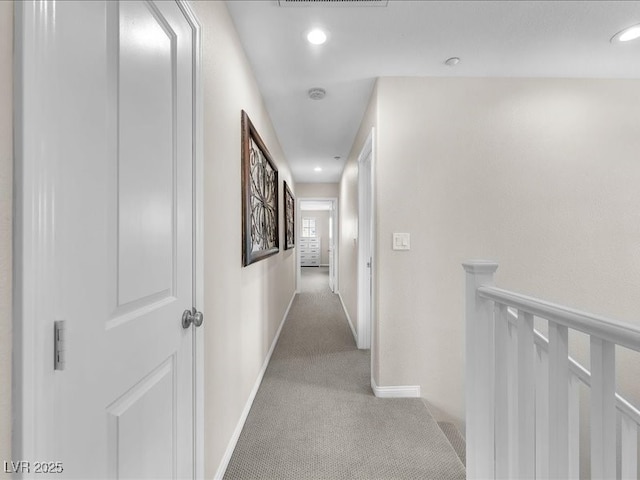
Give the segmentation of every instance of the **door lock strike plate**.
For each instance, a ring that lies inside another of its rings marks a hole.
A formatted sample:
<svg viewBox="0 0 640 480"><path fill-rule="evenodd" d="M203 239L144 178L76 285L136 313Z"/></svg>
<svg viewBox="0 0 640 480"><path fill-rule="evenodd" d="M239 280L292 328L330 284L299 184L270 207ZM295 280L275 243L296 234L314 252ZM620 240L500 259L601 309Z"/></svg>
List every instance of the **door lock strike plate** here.
<svg viewBox="0 0 640 480"><path fill-rule="evenodd" d="M64 370L65 366L65 321L61 320L54 322L54 370Z"/></svg>

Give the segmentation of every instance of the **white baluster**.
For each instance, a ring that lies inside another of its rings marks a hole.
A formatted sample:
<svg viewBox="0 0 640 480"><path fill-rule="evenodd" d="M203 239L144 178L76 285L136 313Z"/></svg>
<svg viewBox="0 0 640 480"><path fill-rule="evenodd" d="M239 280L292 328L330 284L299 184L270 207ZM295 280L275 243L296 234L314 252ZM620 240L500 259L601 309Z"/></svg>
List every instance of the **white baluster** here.
<svg viewBox="0 0 640 480"><path fill-rule="evenodd" d="M638 425L630 418L626 414L621 414L621 480L636 480L638 469Z"/></svg>
<svg viewBox="0 0 640 480"><path fill-rule="evenodd" d="M477 261L463 264L466 274L466 360L465 364L466 404L467 476L469 480L495 478L494 453L494 363L493 359L494 351L493 302L479 297L477 290L478 286L494 284L493 276L498 266L495 262Z"/></svg>
<svg viewBox="0 0 640 480"><path fill-rule="evenodd" d="M533 315L525 312L519 312L518 319L518 426L518 479L531 479L535 477L535 385Z"/></svg>
<svg viewBox="0 0 640 480"><path fill-rule="evenodd" d="M509 411L508 409L509 437L510 441L509 448L509 478L513 479L518 477L518 417L518 344L517 325L509 322L509 335L508 358L509 365L508 370L508 399Z"/></svg>
<svg viewBox="0 0 640 480"><path fill-rule="evenodd" d="M510 447L509 436L509 392L508 388L509 374L509 345L511 340L509 336L509 323L507 307L501 304L496 304L495 311L495 459L496 479L511 479L509 471L509 451Z"/></svg>
<svg viewBox="0 0 640 480"><path fill-rule="evenodd" d="M548 447L550 467L549 476L556 479L566 479L568 475L569 445L568 407L569 381L568 348L568 328L549 321L549 433L550 437Z"/></svg>
<svg viewBox="0 0 640 480"><path fill-rule="evenodd" d="M535 459L535 475L536 479L548 479L549 477L549 419L549 366L550 362L548 354L545 349L536 345L535 350L535 374L536 378L535 383L535 440L536 444Z"/></svg>
<svg viewBox="0 0 640 480"><path fill-rule="evenodd" d="M615 404L615 345L610 342L591 336L591 471L591 479L616 479L616 427Z"/></svg>
<svg viewBox="0 0 640 480"><path fill-rule="evenodd" d="M578 377L572 374L569 381L568 416L568 474L567 478L573 480L578 480L580 477L580 381Z"/></svg>

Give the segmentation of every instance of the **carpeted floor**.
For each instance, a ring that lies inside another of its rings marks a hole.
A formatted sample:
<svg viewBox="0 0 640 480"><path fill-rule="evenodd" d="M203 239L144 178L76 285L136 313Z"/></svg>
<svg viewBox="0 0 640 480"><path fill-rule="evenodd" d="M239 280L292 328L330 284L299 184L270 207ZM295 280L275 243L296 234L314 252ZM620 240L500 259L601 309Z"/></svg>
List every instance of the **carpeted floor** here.
<svg viewBox="0 0 640 480"><path fill-rule="evenodd" d="M373 395L370 386L370 352L357 349L338 297L329 290L327 273L325 268L303 268L301 292L295 299L224 478L230 480L271 479L275 480L404 479L465 479L464 467L422 401L418 399L380 399Z"/></svg>

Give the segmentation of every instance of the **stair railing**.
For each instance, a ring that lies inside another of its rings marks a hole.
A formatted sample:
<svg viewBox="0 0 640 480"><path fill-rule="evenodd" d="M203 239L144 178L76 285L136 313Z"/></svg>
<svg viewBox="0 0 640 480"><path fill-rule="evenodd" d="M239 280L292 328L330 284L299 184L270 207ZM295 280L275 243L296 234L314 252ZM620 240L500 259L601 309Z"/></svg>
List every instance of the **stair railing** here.
<svg viewBox="0 0 640 480"><path fill-rule="evenodd" d="M580 382L590 387L590 447L591 479L637 479L640 412L615 392L615 346L619 345L640 352L640 328L494 287L493 275L499 265L485 261L474 261L463 264L466 274L466 403L467 479L490 479L579 478L580 453L579 386ZM568 355L568 329L580 331L590 336L590 373ZM548 339L534 329L534 317L548 320ZM620 451L617 450L617 415L620 416ZM618 452L620 456L620 472L616 471Z"/></svg>

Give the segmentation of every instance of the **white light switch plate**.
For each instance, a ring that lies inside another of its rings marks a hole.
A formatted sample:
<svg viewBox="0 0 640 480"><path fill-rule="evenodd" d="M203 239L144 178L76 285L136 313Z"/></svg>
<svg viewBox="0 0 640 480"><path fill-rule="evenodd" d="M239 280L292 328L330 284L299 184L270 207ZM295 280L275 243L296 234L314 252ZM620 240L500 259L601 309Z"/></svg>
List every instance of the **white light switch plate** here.
<svg viewBox="0 0 640 480"><path fill-rule="evenodd" d="M410 233L393 233L393 244L392 246L393 250L410 250Z"/></svg>

